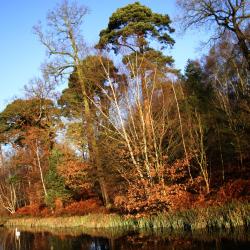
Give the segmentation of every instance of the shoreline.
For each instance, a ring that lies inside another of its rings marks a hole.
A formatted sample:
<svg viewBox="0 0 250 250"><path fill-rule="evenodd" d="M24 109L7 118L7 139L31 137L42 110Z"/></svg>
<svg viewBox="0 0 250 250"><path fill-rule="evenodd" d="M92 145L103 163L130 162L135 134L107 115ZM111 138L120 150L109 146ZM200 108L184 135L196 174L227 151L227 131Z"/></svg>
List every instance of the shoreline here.
<svg viewBox="0 0 250 250"><path fill-rule="evenodd" d="M58 228L65 229L80 227L88 229L103 229L120 228L126 230L138 230L142 229L149 230L157 230L161 229L175 231L190 231L203 230L214 231L222 229L232 230L239 227L243 228L247 231L250 227L250 203L231 203L221 206L213 206L205 208L187 210L164 213L162 213L155 215L143 217L138 219L134 218L128 218L122 215L114 214L91 214L80 216L48 217L40 217L0 218L0 225L6 227L14 227L39 228L49 228L54 229Z"/></svg>

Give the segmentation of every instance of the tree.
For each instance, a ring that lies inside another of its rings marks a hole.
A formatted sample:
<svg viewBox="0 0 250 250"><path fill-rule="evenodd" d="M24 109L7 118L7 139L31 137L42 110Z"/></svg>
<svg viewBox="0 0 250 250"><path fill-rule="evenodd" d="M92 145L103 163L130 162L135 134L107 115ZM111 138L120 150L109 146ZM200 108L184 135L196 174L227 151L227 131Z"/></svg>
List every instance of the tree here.
<svg viewBox="0 0 250 250"><path fill-rule="evenodd" d="M197 109L200 113L206 113L211 107L212 89L208 79L205 82L205 75L202 68L201 64L197 61L188 60L187 67L186 65L185 72L185 90L187 94L187 98L190 105L193 109Z"/></svg>
<svg viewBox="0 0 250 250"><path fill-rule="evenodd" d="M113 49L116 54L122 47L126 47L135 52L144 53L150 49L150 40L154 39L162 44L162 47L171 46L174 44L174 40L170 37L169 33L174 32L174 29L170 27L171 22L168 15L163 15L155 13L149 8L140 4L139 2L135 2L126 6L122 8L117 9L117 11L113 13L109 20L108 27L100 32L100 39L97 47L104 48Z"/></svg>
<svg viewBox="0 0 250 250"><path fill-rule="evenodd" d="M239 46L248 66L248 70L250 71L250 54L249 43L250 39L249 35L246 31L249 24L250 16L250 5L249 1L243 0L223 0L219 1L215 0L177 0L177 4L181 7L183 11L183 15L182 20L184 23L184 27L188 28L192 26L213 25L216 25L219 30L219 37L227 31L232 32L236 36Z"/></svg>
<svg viewBox="0 0 250 250"><path fill-rule="evenodd" d="M89 101L89 105L95 128L95 136L98 137L101 131L106 124L105 123L106 118L102 115L100 115L99 109L101 109L107 117L109 114L111 101L105 93L110 93L111 89L110 85L104 72L104 68L108 68L111 79L114 81L120 82L118 88L124 87L124 83L120 80L123 76L118 73L118 71L111 60L103 56L94 55L92 56L87 56L82 62L81 69L84 76L84 82L86 86L86 90ZM68 87L62 91L62 95L58 101L58 103L62 108L63 115L70 119L72 118L74 122L68 125L67 135L72 138L71 134L74 133L75 141L81 145L83 156L89 155L88 148L86 145L86 138L85 133L87 124L85 114L83 111L84 103L84 96L82 95L81 84L77 76L76 70L74 70L69 78ZM79 119L81 124L80 126L78 118Z"/></svg>
<svg viewBox="0 0 250 250"><path fill-rule="evenodd" d="M152 136L151 115L150 99L152 94L152 75L153 77L157 66L171 66L173 62L172 58L163 54L160 52L153 49L152 43L155 42L160 43L162 49L168 46L172 47L174 45L174 41L170 35L175 30L170 26L171 21L168 15L164 15L155 13L149 8L140 4L139 1L116 10L109 19L108 27L100 32L100 37L99 42L96 47L102 49L113 50L116 54L125 49L126 55L123 60L123 61L128 67L133 78L140 81L140 94L142 101L141 105L143 112L143 123L145 123L145 131L146 135L145 142L148 146L152 145ZM151 77L148 77L148 70L153 73L149 74ZM157 62L153 68L152 65L156 62Z"/></svg>
<svg viewBox="0 0 250 250"><path fill-rule="evenodd" d="M248 134L249 128L250 96L249 87L249 77L246 71L246 67L242 64L242 60L239 56L239 49L234 49L232 53L233 42L231 36L226 36L221 38L210 50L204 61L204 66L206 77L210 82L215 94L215 99L219 114L217 117L220 134L220 139L222 140L221 147L223 158L223 162L226 164L234 162L234 164L238 164L243 171L246 165L247 160L249 157L249 146L248 142L249 138Z"/></svg>
<svg viewBox="0 0 250 250"><path fill-rule="evenodd" d="M3 168L4 164L4 160L2 148L2 144L0 142L0 169Z"/></svg>
<svg viewBox="0 0 250 250"><path fill-rule="evenodd" d="M58 151L60 152L61 156L61 161L57 165L56 169L58 174L62 177L66 186L71 192L76 200L83 199L87 199L91 197L96 197L100 190L94 190L94 185L97 178L93 178L93 167L89 165L86 161L83 161L80 157L76 156L75 152L66 145L62 145L62 147L58 147Z"/></svg>
<svg viewBox="0 0 250 250"><path fill-rule="evenodd" d="M216 42L211 48L208 54L204 58L204 65L206 73L206 77L213 81L218 76L220 76L220 84L219 81L214 86L216 90L221 91L231 97L229 98L236 98L239 102L241 98L247 98L250 96L248 74L246 65L242 62L242 58L240 48L235 46L235 42L232 33L227 32L219 39Z"/></svg>
<svg viewBox="0 0 250 250"><path fill-rule="evenodd" d="M68 74L75 70L75 74L79 81L83 104L83 111L86 122L86 135L88 143L90 162L96 167L99 174L99 183L101 188L102 196L105 204L109 204L107 191L103 177L99 154L95 134L93 115L91 112L90 101L88 95L88 87L86 84L82 63L86 51L86 47L80 32L83 20L88 11L87 7L78 5L75 3L70 4L68 1L65 1L47 14L47 24L48 30L44 33L40 24L34 27L35 32L39 38L40 42L45 46L49 55L53 60L48 65L46 71L56 76Z"/></svg>
<svg viewBox="0 0 250 250"><path fill-rule="evenodd" d="M13 145L15 144L21 146L24 135L29 128L34 127L44 130L48 130L48 133L50 133L49 129L53 124L55 108L53 103L50 99L45 99L41 100L41 99L34 98L32 99L19 99L15 100L6 107L3 112L0 113L0 132L3 139L5 143L10 143Z"/></svg>
<svg viewBox="0 0 250 250"><path fill-rule="evenodd" d="M34 97L30 99L18 99L9 104L1 114L0 112L0 132L4 140L3 142L10 145L15 149L19 159L19 165L24 167L29 166L30 170L28 175L29 185L36 180L40 180L45 197L47 194L46 187L44 181L44 171L46 171L47 162L50 151L53 148L55 136L55 132L53 127L56 121L56 109L52 100L48 99Z"/></svg>
<svg viewBox="0 0 250 250"><path fill-rule="evenodd" d="M155 13L149 8L140 4L139 2L135 2L117 10L117 11L113 13L109 20L108 27L100 32L100 37L99 42L96 47L98 48L112 50L117 54L123 48L128 48L130 52L134 53L133 57L135 58L137 53L142 58L148 58L156 56L161 58L159 61L172 65L173 59L170 57L166 57L153 49L151 45L152 40L158 42L162 45L162 49L174 45L174 41L169 34L173 33L174 29L170 26L171 22L169 16ZM145 82L142 78L142 93L143 99L147 99L147 87ZM140 61L136 62L140 66ZM145 54L145 53L149 54L149 57ZM125 62L129 60L125 58Z"/></svg>
<svg viewBox="0 0 250 250"><path fill-rule="evenodd" d="M45 177L45 181L48 192L48 193L45 200L46 204L54 208L56 200L60 200L61 202L65 202L69 200L71 196L71 194L69 190L67 190L64 179L58 172L58 168L59 164L63 161L63 156L64 156L60 150L56 149L54 149L50 157L49 162L49 168L47 172Z"/></svg>
<svg viewBox="0 0 250 250"><path fill-rule="evenodd" d="M17 175L13 174L10 169L6 169L3 171L1 171L0 180L0 206L1 206L12 214L15 213L17 206L18 208L18 203L20 196L20 186L19 184L20 180Z"/></svg>

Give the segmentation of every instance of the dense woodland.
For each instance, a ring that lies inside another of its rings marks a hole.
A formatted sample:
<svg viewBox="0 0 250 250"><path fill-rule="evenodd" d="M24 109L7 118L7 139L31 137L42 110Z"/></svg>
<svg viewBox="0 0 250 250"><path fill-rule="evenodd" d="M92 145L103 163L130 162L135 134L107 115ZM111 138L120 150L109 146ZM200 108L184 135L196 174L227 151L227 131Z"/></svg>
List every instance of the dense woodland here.
<svg viewBox="0 0 250 250"><path fill-rule="evenodd" d="M92 48L88 47L82 37L81 28L88 9L78 4L65 1L47 14L47 24L39 24L34 27L34 32L47 51L47 58L42 67L42 77L34 79L24 87L25 97L13 100L0 114L0 137L1 149L0 172L0 197L1 213L41 215L83 214L91 212L115 212L135 216L139 216L172 210L219 204L234 200L249 201L250 193L249 169L250 165L250 9L249 1L180 0L178 4L180 13L179 21L186 30L202 26L209 27L215 33L209 42L209 51L198 60L188 60L183 74L174 65L174 58L168 55L169 48L174 49L175 42L172 37L175 30L169 16L165 13L154 13L151 9L136 2L118 9L112 14L105 29L100 32L99 42ZM61 93L57 92L59 83L67 83Z"/></svg>

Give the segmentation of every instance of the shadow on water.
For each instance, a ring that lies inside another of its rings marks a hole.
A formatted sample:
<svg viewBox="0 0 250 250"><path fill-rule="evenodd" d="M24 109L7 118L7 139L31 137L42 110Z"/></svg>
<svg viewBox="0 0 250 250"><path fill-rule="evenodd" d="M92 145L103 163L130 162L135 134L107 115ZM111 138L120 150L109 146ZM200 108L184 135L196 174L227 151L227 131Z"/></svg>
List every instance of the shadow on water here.
<svg viewBox="0 0 250 250"><path fill-rule="evenodd" d="M139 232L135 232L115 229L111 230L84 230L79 228L63 230L63 229L52 230L42 229L25 229L17 228L20 233L19 237L15 228L0 228L0 250L79 250L114 250L118 249L127 250L135 250L139 249L150 250L183 250L198 250L208 250L212 249L216 250L227 249L250 249L250 232L245 232L239 229L232 232L221 231L210 233L201 231L193 233L189 232L185 233L175 233L168 231L160 231L147 232L143 231Z"/></svg>

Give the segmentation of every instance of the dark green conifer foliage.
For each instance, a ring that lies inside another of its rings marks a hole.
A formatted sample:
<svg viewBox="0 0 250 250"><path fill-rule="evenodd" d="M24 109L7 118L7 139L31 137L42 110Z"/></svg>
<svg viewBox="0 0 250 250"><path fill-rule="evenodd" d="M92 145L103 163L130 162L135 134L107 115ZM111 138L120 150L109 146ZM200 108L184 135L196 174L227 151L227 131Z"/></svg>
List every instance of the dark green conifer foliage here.
<svg viewBox="0 0 250 250"><path fill-rule="evenodd" d="M205 82L205 74L199 62L195 61L189 60L185 69L185 89L187 93L189 105L194 108L199 112L202 113L206 113L212 109L212 105L211 100L212 102L213 91L211 86L207 80Z"/></svg>
<svg viewBox="0 0 250 250"><path fill-rule="evenodd" d="M117 9L117 11L113 13L109 20L108 27L100 32L100 38L99 42L97 46L99 48L112 49L117 54L121 46L126 47L130 49L135 52L143 53L150 49L150 40L155 40L161 43L162 47L171 46L174 44L174 41L169 34L170 33L174 32L174 30L170 25L171 21L168 15L164 15L155 13L149 8L140 4L139 2L135 2L126 6L122 8Z"/></svg>
<svg viewBox="0 0 250 250"><path fill-rule="evenodd" d="M87 93L88 98L92 100L96 97L101 100L105 99L105 95L102 90L103 89L108 92L110 88L107 83L107 78L104 71L103 67L108 68L111 78L116 78L120 77L113 63L110 59L104 57L94 56L87 56L82 62L81 66ZM70 117L78 118L82 116L83 112L83 100L84 96L82 92L81 86L75 71L69 76L68 84L68 88L64 89L60 98L57 103L62 107L63 115Z"/></svg>
<svg viewBox="0 0 250 250"><path fill-rule="evenodd" d="M59 199L64 202L68 200L71 196L71 195L70 191L66 188L65 183L63 177L58 174L57 167L61 162L63 159L63 155L58 149L54 149L51 156L50 155L49 164L49 169L45 177L45 184L47 188L47 195L45 198L45 202L48 206L54 207L56 198L57 199Z"/></svg>

